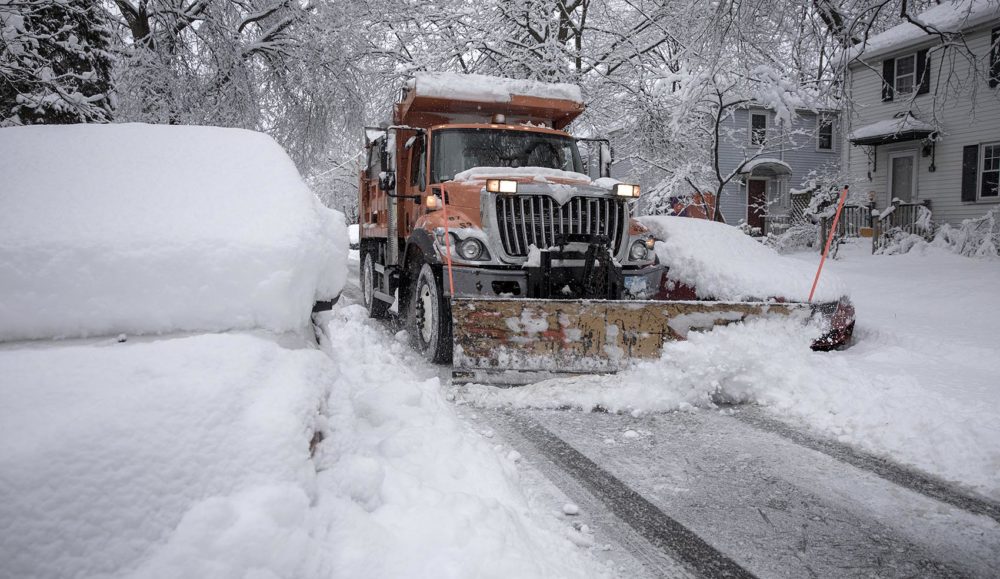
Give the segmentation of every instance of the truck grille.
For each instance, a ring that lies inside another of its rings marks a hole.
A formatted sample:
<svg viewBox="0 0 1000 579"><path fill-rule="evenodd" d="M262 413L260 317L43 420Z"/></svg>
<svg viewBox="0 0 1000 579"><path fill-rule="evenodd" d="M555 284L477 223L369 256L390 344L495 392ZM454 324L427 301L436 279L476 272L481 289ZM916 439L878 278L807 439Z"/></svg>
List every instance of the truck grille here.
<svg viewBox="0 0 1000 579"><path fill-rule="evenodd" d="M573 197L560 207L552 197L544 195L517 195L513 196L497 196L496 203L500 239L507 254L513 256L527 256L530 244L542 249L554 246L558 234L604 235L609 238L615 251L619 248L627 226L627 212L623 202L611 198Z"/></svg>

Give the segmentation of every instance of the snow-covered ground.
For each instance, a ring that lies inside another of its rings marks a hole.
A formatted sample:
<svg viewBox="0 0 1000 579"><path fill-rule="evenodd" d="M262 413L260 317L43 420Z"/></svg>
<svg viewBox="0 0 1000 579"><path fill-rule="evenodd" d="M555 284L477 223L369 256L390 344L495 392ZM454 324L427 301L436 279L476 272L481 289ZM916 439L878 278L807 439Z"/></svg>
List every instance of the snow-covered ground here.
<svg viewBox="0 0 1000 579"><path fill-rule="evenodd" d="M718 329L668 346L661 360L642 364L618 376L559 379L517 389L501 390L483 386L464 387L457 392L468 402L490 406L606 408L614 411L645 412L713 408L718 401L763 404L779 415L846 442L965 485L993 498L1000 498L1000 366L995 339L1000 313L995 306L995 289L1000 283L1000 268L995 260L970 259L932 248L923 253L898 256L871 256L869 245L860 243L842 248L839 259L825 266L846 282L857 310L857 327L851 348L825 354L807 349L815 329L771 319ZM805 252L792 257L815 265L819 256Z"/></svg>

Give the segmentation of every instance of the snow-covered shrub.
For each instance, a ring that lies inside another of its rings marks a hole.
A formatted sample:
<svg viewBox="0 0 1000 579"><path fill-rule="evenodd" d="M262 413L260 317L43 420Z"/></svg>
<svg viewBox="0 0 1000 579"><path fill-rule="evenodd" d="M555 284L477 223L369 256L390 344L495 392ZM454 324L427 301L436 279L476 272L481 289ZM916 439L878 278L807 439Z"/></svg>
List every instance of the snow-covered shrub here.
<svg viewBox="0 0 1000 579"><path fill-rule="evenodd" d="M890 229L884 233L884 242L875 250L875 254L884 255L895 255L908 253L915 248L920 247L925 247L927 243L926 239L920 235L908 232L898 227Z"/></svg>
<svg viewBox="0 0 1000 579"><path fill-rule="evenodd" d="M1000 223L997 218L1000 214L1000 208L994 208L978 219L965 219L959 227L953 227L944 223L937 232L931 245L948 249L958 254L970 257L997 257L1000 253Z"/></svg>
<svg viewBox="0 0 1000 579"><path fill-rule="evenodd" d="M12 127L0 131L0 340L179 331L213 331L240 328L263 328L275 331L297 330L309 323L313 302L338 295L345 277L348 242L343 215L324 207L303 182L287 154L269 136L245 130L208 127L92 124L82 125Z"/></svg>
<svg viewBox="0 0 1000 579"><path fill-rule="evenodd" d="M769 234L764 241L765 245L772 248L779 253L790 253L814 247L818 241L818 225L806 222L793 225L780 234Z"/></svg>

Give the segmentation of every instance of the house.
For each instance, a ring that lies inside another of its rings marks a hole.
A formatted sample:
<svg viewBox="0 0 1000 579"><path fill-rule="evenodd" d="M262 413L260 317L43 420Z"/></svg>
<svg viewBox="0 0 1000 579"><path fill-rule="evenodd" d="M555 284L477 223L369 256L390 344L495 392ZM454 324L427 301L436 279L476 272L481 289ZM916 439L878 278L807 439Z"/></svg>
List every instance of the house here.
<svg viewBox="0 0 1000 579"><path fill-rule="evenodd" d="M789 123L780 122L775 110L752 103L735 110L725 123L718 154L723 176L737 170L737 176L724 187L720 200L722 213L727 223L735 225L744 223L763 234L783 231L795 217L791 192L817 173L836 173L840 169L842 144L840 137L839 111L832 108L818 110L799 108Z"/></svg>
<svg viewBox="0 0 1000 579"><path fill-rule="evenodd" d="M790 193L816 173L835 173L839 171L843 147L839 124L840 111L836 108L819 110L799 108L787 126L779 121L775 110L752 103L732 110L720 128L719 162L722 174L726 176L736 171L736 175L722 188L721 211L726 222L733 225L745 223L761 233L780 232L792 221L795 210ZM611 174L617 178L637 180L648 192L666 176L663 171L627 157L615 162ZM622 136L620 131L610 133L613 143ZM688 188L677 192L679 198L689 195ZM645 210L644 199L640 197L640 211Z"/></svg>
<svg viewBox="0 0 1000 579"><path fill-rule="evenodd" d="M1000 202L1000 85L1000 4L993 0L962 0L938 5L914 17L922 26L906 22L872 37L851 51L846 84L844 168L850 173L852 187L861 188L879 208L917 204L930 205L934 222L957 224L963 219L981 216Z"/></svg>

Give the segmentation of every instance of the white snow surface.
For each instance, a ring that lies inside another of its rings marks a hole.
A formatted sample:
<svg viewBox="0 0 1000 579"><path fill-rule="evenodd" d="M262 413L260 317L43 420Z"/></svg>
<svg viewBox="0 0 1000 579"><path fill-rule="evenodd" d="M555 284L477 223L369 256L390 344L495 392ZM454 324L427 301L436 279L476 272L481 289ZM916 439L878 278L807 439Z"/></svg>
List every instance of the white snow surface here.
<svg viewBox="0 0 1000 579"><path fill-rule="evenodd" d="M316 456L320 487L330 491L321 497L318 508L331 513L330 544L333 567L343 577L429 578L586 577L604 576L604 570L568 540L569 528L549 515L542 517L531 511L518 483L517 455L505 453L456 415L455 406L446 400L439 376L418 374L423 366L404 339L388 341L384 330L368 320L364 308L353 304L326 314L326 344L341 377L329 400L329 433Z"/></svg>
<svg viewBox="0 0 1000 579"><path fill-rule="evenodd" d="M0 347L0 576L24 578L125 577L297 578L357 577L414 578L600 577L610 575L595 555L571 542L576 531L557 515L560 501L543 510L531 506L519 480L518 456L496 444L459 417L442 390L437 374L419 375L427 369L403 340L394 340L356 304L324 314L324 351L309 347L305 336L233 333L185 337L8 344ZM317 431L324 436L312 458L309 445Z"/></svg>
<svg viewBox="0 0 1000 579"><path fill-rule="evenodd" d="M315 493L315 469L309 458L309 445L325 390L330 388L330 359L314 349L289 350L264 337L245 334L221 334L155 340L62 345L38 344L0 350L0 575L7 577L242 577L268 569L280 576L295 577L310 546L319 549L305 525Z"/></svg>
<svg viewBox="0 0 1000 579"><path fill-rule="evenodd" d="M783 298L789 301L807 301L819 261L819 256L811 263L781 255L731 226L707 220L673 216L646 216L638 219L657 239L655 251L661 263L669 267L669 277L694 288L700 298L738 301ZM824 270L817 286L814 302L834 301L847 294L846 286L832 271Z"/></svg>
<svg viewBox="0 0 1000 579"><path fill-rule="evenodd" d="M839 258L825 266L850 281L858 317L854 343L847 350L823 353L808 349L817 328L778 319L762 319L691 334L687 341L668 344L659 360L637 364L633 369L613 376L592 376L555 379L520 388L500 389L475 384L458 393L466 402L486 406L603 408L615 412L702 411L715 408L717 401L759 404L780 417L839 440L958 483L987 496L1000 500L1000 390L996 389L1000 368L995 343L1000 311L993 306L1000 273L994 261L964 258L933 247L901 256L872 256L869 242L842 247ZM805 253L790 258L813 264L816 254Z"/></svg>
<svg viewBox="0 0 1000 579"><path fill-rule="evenodd" d="M417 96L448 98L480 102L501 103L510 102L513 95L552 99L559 99L582 103L583 99L580 89L577 85L562 83L548 83L537 81L480 75L440 72L436 73L416 73L408 86L416 91Z"/></svg>
<svg viewBox="0 0 1000 579"><path fill-rule="evenodd" d="M1000 5L994 0L944 0L944 2L918 14L913 18L932 30L942 33L956 33L979 25L1000 17ZM902 49L907 46L936 38L910 22L904 22L869 38L866 42L847 51L847 59L853 59L859 56L866 60L877 57L890 51Z"/></svg>
<svg viewBox="0 0 1000 579"><path fill-rule="evenodd" d="M345 278L347 239L343 215L324 207L302 181L292 161L270 137L250 131L207 127L114 124L106 125L31 126L0 129L0 301L0 340L249 328L289 331L308 324L313 301L338 295Z"/></svg>
<svg viewBox="0 0 1000 579"><path fill-rule="evenodd" d="M886 119L860 127L848 134L848 141L855 141L875 137L890 136L906 132L926 130L927 131L935 131L935 126L920 120L908 113L898 118Z"/></svg>
<svg viewBox="0 0 1000 579"><path fill-rule="evenodd" d="M541 167L474 167L458 173L452 179L457 182L480 180L491 178L538 177L590 182L590 178L585 174L557 169Z"/></svg>

